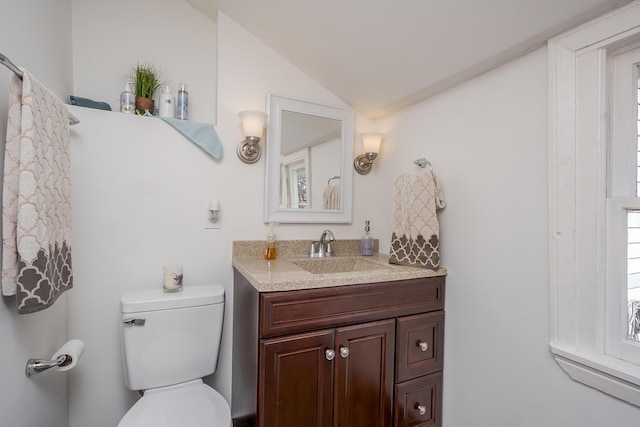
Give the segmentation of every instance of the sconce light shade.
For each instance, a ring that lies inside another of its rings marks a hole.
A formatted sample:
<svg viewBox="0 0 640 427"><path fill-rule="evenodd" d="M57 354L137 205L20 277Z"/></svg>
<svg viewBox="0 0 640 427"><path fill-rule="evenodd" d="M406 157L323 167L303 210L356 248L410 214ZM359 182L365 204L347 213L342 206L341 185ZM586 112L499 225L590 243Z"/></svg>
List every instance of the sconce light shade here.
<svg viewBox="0 0 640 427"><path fill-rule="evenodd" d="M364 150L365 153L379 153L380 146L383 134L377 133L369 133L365 134L362 134L362 138L363 142Z"/></svg>
<svg viewBox="0 0 640 427"><path fill-rule="evenodd" d="M381 141L384 135L379 133L367 133L362 135L363 143L365 154L361 154L356 157L354 161L354 167L357 172L362 175L366 175L371 171L374 160L379 152Z"/></svg>
<svg viewBox="0 0 640 427"><path fill-rule="evenodd" d="M256 137L261 138L266 120L267 114L261 111L248 110L239 112L238 114L242 122L245 137Z"/></svg>
<svg viewBox="0 0 640 427"><path fill-rule="evenodd" d="M243 125L243 131L246 139L240 143L237 148L237 155L243 162L251 164L256 162L261 157L261 150L259 144L265 125L267 114L261 111L247 110L238 113Z"/></svg>

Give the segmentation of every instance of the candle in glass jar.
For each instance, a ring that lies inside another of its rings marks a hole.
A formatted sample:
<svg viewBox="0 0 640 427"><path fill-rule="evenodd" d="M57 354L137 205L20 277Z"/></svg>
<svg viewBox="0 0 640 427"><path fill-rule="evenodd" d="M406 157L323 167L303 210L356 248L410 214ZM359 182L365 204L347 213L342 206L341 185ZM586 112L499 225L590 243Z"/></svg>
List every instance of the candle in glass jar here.
<svg viewBox="0 0 640 427"><path fill-rule="evenodd" d="M183 267L180 265L174 265L170 266L165 266L163 269L163 290L166 292L174 292L181 291L183 286Z"/></svg>

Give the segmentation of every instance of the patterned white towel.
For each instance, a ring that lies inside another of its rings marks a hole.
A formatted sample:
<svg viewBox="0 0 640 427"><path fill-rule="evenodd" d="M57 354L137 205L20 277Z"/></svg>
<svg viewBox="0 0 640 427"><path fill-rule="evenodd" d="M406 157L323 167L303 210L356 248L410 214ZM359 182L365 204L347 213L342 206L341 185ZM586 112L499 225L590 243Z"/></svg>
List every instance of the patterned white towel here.
<svg viewBox="0 0 640 427"><path fill-rule="evenodd" d="M41 310L53 304L60 294L72 287L71 254L71 229L69 127L69 113L64 103L25 70L23 80L13 75L10 87L3 190L3 234L2 295L16 295L17 313L29 313Z"/></svg>
<svg viewBox="0 0 640 427"><path fill-rule="evenodd" d="M395 182L394 204L392 234L389 263L430 268L436 270L440 265L439 242L439 227L436 210L444 208L446 204L444 193L435 173L429 171L419 176L401 175Z"/></svg>
<svg viewBox="0 0 640 427"><path fill-rule="evenodd" d="M340 209L340 186L328 185L323 194L323 209L332 209L336 210Z"/></svg>

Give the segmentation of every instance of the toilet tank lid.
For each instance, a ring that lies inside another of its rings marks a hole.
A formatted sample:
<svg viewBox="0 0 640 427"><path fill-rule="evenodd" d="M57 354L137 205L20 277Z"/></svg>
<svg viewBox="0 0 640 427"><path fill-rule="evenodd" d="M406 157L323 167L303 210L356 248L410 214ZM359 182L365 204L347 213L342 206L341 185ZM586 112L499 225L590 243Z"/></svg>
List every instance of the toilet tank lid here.
<svg viewBox="0 0 640 427"><path fill-rule="evenodd" d="M186 285L181 292L169 293L163 292L162 288L130 291L124 293L121 297L121 313L130 313L171 309L224 303L224 287L220 285L215 284L213 285L190 286Z"/></svg>

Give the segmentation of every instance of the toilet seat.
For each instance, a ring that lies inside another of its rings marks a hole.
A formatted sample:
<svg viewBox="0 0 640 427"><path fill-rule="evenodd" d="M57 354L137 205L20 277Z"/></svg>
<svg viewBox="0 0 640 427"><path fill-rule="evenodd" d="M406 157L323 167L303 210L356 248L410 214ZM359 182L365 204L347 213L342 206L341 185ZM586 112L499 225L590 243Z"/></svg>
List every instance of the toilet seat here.
<svg viewBox="0 0 640 427"><path fill-rule="evenodd" d="M225 399L216 391L199 379L179 384L145 391L144 396L127 412L118 425L118 427L173 427L177 426L192 427L229 427L231 423L230 408Z"/></svg>

